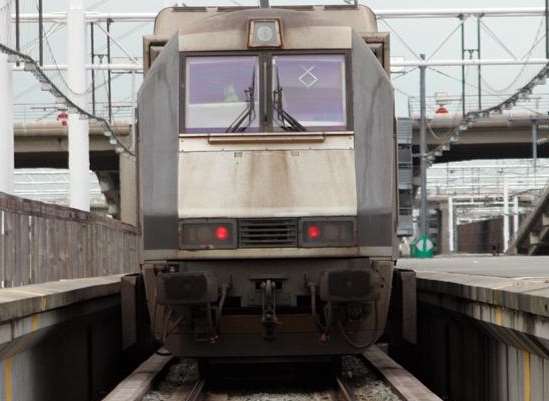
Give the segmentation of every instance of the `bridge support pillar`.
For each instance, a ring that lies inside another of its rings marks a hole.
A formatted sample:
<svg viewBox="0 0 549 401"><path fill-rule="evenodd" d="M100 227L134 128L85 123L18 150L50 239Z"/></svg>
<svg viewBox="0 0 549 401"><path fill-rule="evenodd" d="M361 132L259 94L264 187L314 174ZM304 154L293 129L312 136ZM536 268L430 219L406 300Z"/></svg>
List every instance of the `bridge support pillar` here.
<svg viewBox="0 0 549 401"><path fill-rule="evenodd" d="M12 66L8 61L8 56L5 54L0 54L0 158L1 162L0 175L0 192L12 194L14 190L13 177L14 179L14 141L13 118L14 111L13 100ZM11 41L11 13L12 9L9 5L10 1L7 2L3 1L4 5L0 9L0 43L10 46Z"/></svg>
<svg viewBox="0 0 549 401"><path fill-rule="evenodd" d="M90 204L89 193L90 189L89 160L89 124L87 120L82 120L78 113L70 112L69 117L68 129L69 139L69 160L70 182L70 206L84 211L90 211ZM67 44L68 78L71 100L82 109L86 109L86 71L85 67L86 53L85 14L82 0L71 0L69 10L67 14Z"/></svg>

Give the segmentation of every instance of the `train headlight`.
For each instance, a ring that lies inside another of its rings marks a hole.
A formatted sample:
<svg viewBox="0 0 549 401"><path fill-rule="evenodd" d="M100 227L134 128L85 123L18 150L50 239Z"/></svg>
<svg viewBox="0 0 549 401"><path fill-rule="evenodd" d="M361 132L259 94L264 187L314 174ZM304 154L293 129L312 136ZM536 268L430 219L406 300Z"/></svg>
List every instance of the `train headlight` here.
<svg viewBox="0 0 549 401"><path fill-rule="evenodd" d="M249 30L249 47L254 48L259 48L263 47L270 48L278 48L282 46L282 41L280 25L280 21L276 19L270 20L251 20Z"/></svg>
<svg viewBox="0 0 549 401"><path fill-rule="evenodd" d="M235 249L237 246L236 223L234 220L226 219L221 220L215 219L202 219L198 220L184 220L179 223L179 238L180 248L188 250L213 249Z"/></svg>
<svg viewBox="0 0 549 401"><path fill-rule="evenodd" d="M301 220L300 225L300 246L305 247L333 247L352 246L356 245L356 223L355 218L349 217L333 218L306 218Z"/></svg>

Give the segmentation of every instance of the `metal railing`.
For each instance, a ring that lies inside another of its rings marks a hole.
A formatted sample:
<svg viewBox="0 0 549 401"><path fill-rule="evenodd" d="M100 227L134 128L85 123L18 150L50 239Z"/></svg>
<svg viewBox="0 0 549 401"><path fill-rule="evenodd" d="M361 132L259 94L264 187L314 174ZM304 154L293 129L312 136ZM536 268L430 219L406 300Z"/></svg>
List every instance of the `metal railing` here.
<svg viewBox="0 0 549 401"><path fill-rule="evenodd" d="M60 112L56 103L47 103L42 102L38 103L18 103L14 105L14 122L23 122L60 121ZM135 103L127 101L125 102L112 102L112 115L113 121L120 120L130 120L134 118ZM99 102L95 104L95 115L105 118L109 117L109 102ZM92 109L92 104L88 103L87 109Z"/></svg>
<svg viewBox="0 0 549 401"><path fill-rule="evenodd" d="M456 94L451 96L445 96L446 99L442 100L436 96L430 96L426 97L426 106L427 116L430 118L450 116L461 116L462 112L462 98ZM537 93L532 95L527 99L521 99L515 107L515 110L525 113L531 113L533 116L546 113L549 108L549 93ZM513 94L503 94L499 95L483 95L482 100L484 109L498 105L503 100L508 98ZM419 118L420 108L420 101L419 97L413 96L408 98L408 113L410 118ZM469 95L465 97L465 109L474 111L478 109L478 97L475 95ZM437 114L437 111L442 104L447 110L449 114Z"/></svg>

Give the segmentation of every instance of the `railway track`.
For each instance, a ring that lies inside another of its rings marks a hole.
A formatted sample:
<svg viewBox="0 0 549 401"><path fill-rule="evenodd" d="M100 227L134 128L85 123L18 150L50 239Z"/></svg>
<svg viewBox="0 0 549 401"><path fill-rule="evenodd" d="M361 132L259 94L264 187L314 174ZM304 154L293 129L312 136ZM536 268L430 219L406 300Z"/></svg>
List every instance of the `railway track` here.
<svg viewBox="0 0 549 401"><path fill-rule="evenodd" d="M272 400L325 401L355 401L366 400L370 401L387 400L416 401L442 401L413 376L374 345L355 360L373 370L392 394L389 398L373 395L362 388L354 379L343 374L335 379L335 385L330 389L315 391L305 391L295 395L287 395L258 393L256 398L255 393L235 394L231 392L210 387L205 379L199 378L174 386L168 390L166 394L158 395L150 390L159 382L173 358L166 356L154 355L115 388L103 401L222 401L259 400L263 401Z"/></svg>
<svg viewBox="0 0 549 401"><path fill-rule="evenodd" d="M173 394L169 397L168 401L226 401L230 398L228 393L219 393L206 391L206 380L199 380L193 383L184 385L174 390ZM315 401L357 401L358 399L355 395L353 389L348 386L341 378L336 378L337 388L330 392L326 393L312 394Z"/></svg>

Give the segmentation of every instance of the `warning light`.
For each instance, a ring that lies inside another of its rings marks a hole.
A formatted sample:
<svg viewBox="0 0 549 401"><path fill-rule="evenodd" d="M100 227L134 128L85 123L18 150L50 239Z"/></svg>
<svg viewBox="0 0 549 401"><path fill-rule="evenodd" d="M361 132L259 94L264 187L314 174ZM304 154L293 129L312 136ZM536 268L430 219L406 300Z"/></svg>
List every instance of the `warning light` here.
<svg viewBox="0 0 549 401"><path fill-rule="evenodd" d="M218 240L223 241L227 240L229 237L229 231L226 226L218 226L215 230L215 236Z"/></svg>
<svg viewBox="0 0 549 401"><path fill-rule="evenodd" d="M312 225L307 228L307 234L310 240L315 240L319 238L321 233L320 228L316 225Z"/></svg>
<svg viewBox="0 0 549 401"><path fill-rule="evenodd" d="M63 111L59 113L57 117L57 121L60 122L65 128L68 124L68 119L69 117L67 112Z"/></svg>
<svg viewBox="0 0 549 401"><path fill-rule="evenodd" d="M443 105L441 105L441 107L440 105L436 111L436 114L448 114L449 112L447 108Z"/></svg>

